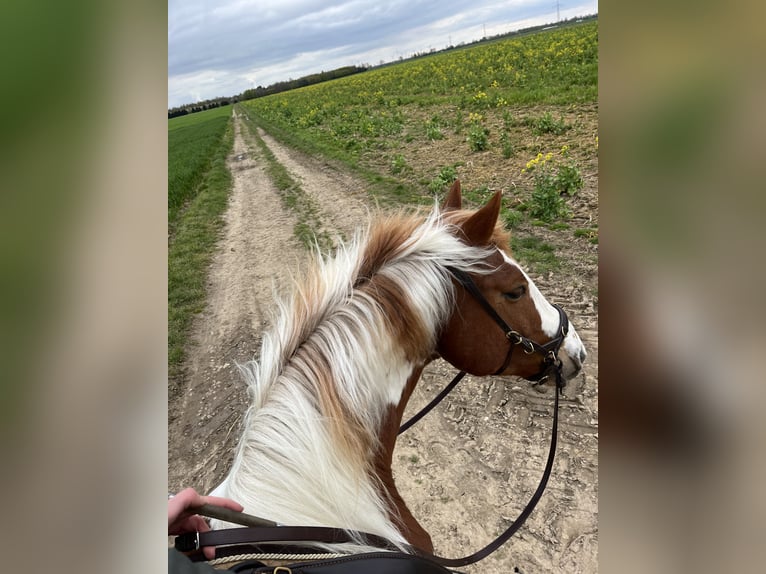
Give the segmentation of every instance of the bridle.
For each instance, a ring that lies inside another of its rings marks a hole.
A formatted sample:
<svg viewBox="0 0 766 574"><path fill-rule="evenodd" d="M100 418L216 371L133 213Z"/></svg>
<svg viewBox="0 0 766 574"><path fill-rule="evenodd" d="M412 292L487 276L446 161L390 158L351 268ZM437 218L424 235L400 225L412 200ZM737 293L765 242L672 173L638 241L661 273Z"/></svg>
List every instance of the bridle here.
<svg viewBox="0 0 766 574"><path fill-rule="evenodd" d="M507 369L511 361L514 349L520 345L526 354L539 353L544 357L540 371L529 378L539 384L546 382L551 376L555 377L557 389L560 393L565 385L561 370L563 366L558 356L558 352L569 331L569 321L567 315L559 305L553 304L559 315L559 326L556 337L542 345L522 335L517 331L511 328L488 301L468 273L453 267L446 268L461 286L474 297L486 312L502 330L510 345L503 363L493 376L499 375ZM465 375L466 371L460 371L446 387L430 402L418 412L400 426L398 434L401 434L418 422L444 399L456 386Z"/></svg>
<svg viewBox="0 0 766 574"><path fill-rule="evenodd" d="M510 343L509 349L502 365L493 375L499 375L505 371L510 364L514 350L517 346L521 346L526 354L540 353L544 358L542 370L531 379L538 381L544 380L545 375L550 373L550 367L554 367L559 374L557 381L557 387L564 385L560 375L561 367L558 352L569 330L569 321L567 315L560 306L553 304L554 308L559 312L559 327L556 337L542 345L522 335L510 327L496 311L482 293L468 273L453 267L447 267L448 270L459 284L481 305L484 310L499 326Z"/></svg>
<svg viewBox="0 0 766 574"><path fill-rule="evenodd" d="M563 364L557 355L569 330L569 320L562 308L554 304L559 314L559 326L556 337L543 344L537 343L511 328L486 299L468 273L449 266L448 271L463 288L474 297L481 306L502 330L510 345L502 366L493 375L498 375L505 371L510 363L514 349L520 345L526 354L538 353L543 356L541 371L529 378L539 384L548 380L551 376L555 377L556 386L550 448L543 475L536 490L525 507L514 522L493 541L480 550L468 556L454 559L436 556L411 547L412 553L428 558L446 567L455 567L469 565L484 559L508 541L523 524L538 503L546 487L552 470L557 442L559 397L565 384L562 372ZM284 526L256 517L222 508L206 505L204 509L198 509L198 513L230 522L248 525L251 527L184 534L176 538L175 547L182 551L194 551L206 546L242 543L260 543L272 541L287 541L337 543L365 541L371 546L392 550L390 543L378 536L357 531L352 538L346 530L326 527L298 527ZM403 433L434 408L457 384L465 375L466 371L460 371L452 381L425 407L400 427L399 434Z"/></svg>

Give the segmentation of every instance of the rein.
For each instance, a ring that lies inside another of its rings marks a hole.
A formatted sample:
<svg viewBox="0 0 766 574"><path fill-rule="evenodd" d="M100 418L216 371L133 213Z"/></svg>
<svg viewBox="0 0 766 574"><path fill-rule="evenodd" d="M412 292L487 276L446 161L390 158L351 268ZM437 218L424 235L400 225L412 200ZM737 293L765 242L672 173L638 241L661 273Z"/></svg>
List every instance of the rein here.
<svg viewBox="0 0 766 574"><path fill-rule="evenodd" d="M461 558L446 558L430 554L413 547L407 547L411 553L431 560L446 567L455 567L473 564L487 557L508 541L524 523L538 503L546 487L552 471L557 443L559 406L559 397L565 384L562 374L562 364L557 354L568 332L569 322L567 315L560 306L554 305L559 314L560 322L557 336L547 343L540 344L525 337L510 327L489 303L468 274L458 269L448 267L450 272L459 284L474 297L503 331L510 344L509 350L503 364L495 375L502 373L510 363L513 351L519 344L527 354L538 353L544 357L540 372L531 378L540 385L551 376L555 377L556 385L550 447L544 471L537 488L525 507L513 523L499 536L479 551ZM198 514L251 527L182 534L176 538L175 548L183 552L196 551L205 546L265 543L317 542L326 543L361 543L382 549L397 550L389 541L373 534L328 527L301 527L285 526L253 516L210 505L205 505L197 510ZM446 387L427 405L400 427L400 435L420 420L446 397L465 375L466 371L460 371ZM234 553L240 548L234 547Z"/></svg>
<svg viewBox="0 0 766 574"><path fill-rule="evenodd" d="M372 534L327 527L307 527L271 526L227 529L183 534L177 537L175 543L176 549L182 552L196 551L206 546L263 543L313 542L332 543L362 543L382 549L397 550L387 540ZM523 510L512 524L494 540L477 552L461 558L448 558L430 554L413 547L408 548L409 552L418 556L429 559L445 567L457 567L473 564L487 557L508 541L518 530L532 512L542 496L551 474L556 450L558 421L560 386L556 392L550 447L546 465L538 487ZM264 520L246 514L214 507L215 511L226 510L225 519L232 522L249 524ZM206 505L197 512L206 516L210 516L211 505ZM212 517L223 518L220 512L214 512ZM240 552L240 548L235 547L234 553ZM220 557L217 550L216 557Z"/></svg>

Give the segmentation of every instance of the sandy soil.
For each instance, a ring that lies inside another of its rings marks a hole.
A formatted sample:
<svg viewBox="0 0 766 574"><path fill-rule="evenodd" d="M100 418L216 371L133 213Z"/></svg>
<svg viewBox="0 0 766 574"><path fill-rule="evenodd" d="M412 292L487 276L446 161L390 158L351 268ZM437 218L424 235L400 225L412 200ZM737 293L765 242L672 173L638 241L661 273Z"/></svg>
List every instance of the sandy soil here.
<svg viewBox="0 0 766 574"><path fill-rule="evenodd" d="M284 209L245 126L235 119L235 145L228 163L235 179L224 232L209 276L209 304L196 322L179 394L169 397L168 487L172 492L191 485L204 492L214 488L227 471L239 433L239 424L247 406L245 389L236 366L257 354L275 289L288 284L289 272L308 257L291 234L295 219ZM435 411L400 438L395 455L395 473L400 492L434 540L437 553L451 557L467 555L486 545L515 519L536 487L545 464L550 437L553 395L550 389L539 392L523 380L467 377ZM579 263L559 276L533 277L549 299L564 306L590 354L582 375L568 387L561 408L559 446L552 478L537 509L515 537L491 557L464 571L486 573L597 572L598 518L597 311L595 301L595 271ZM322 226L346 237L366 219L369 202L363 184L338 168L297 153L262 134L269 148L320 207ZM451 366L439 360L428 367L407 411L411 413L427 402L455 373Z"/></svg>

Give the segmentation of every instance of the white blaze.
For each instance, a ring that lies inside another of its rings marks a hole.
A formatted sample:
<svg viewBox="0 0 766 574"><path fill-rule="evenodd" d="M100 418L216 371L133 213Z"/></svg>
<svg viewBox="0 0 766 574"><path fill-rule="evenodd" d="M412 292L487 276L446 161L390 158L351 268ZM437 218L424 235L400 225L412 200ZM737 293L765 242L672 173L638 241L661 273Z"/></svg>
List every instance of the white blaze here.
<svg viewBox="0 0 766 574"><path fill-rule="evenodd" d="M528 291L541 319L541 329L548 337L552 338L557 335L560 324L560 319L559 314L555 307L545 298L532 280L515 260L503 253L503 255L507 263L516 267L524 276L528 282ZM580 362L585 358L586 353L583 345L574 327L570 324L568 333L564 341L563 348L570 357Z"/></svg>

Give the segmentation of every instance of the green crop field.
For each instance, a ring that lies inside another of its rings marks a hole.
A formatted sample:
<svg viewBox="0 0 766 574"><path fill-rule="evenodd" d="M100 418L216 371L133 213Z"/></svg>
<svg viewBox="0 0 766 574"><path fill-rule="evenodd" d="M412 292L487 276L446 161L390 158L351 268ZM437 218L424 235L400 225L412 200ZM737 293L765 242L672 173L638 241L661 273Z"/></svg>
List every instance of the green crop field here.
<svg viewBox="0 0 766 574"><path fill-rule="evenodd" d="M213 156L220 146L231 115L231 106L225 106L168 120L168 217L169 231L173 232L180 212L199 190L204 174L209 170Z"/></svg>
<svg viewBox="0 0 766 574"><path fill-rule="evenodd" d="M231 118L231 106L227 106L168 120L168 337L168 363L172 386L182 364L186 337L193 316L202 309L205 299L205 280L208 266L221 224L221 216L225 209L231 185L231 176L226 165L226 158L233 145L233 134Z"/></svg>

